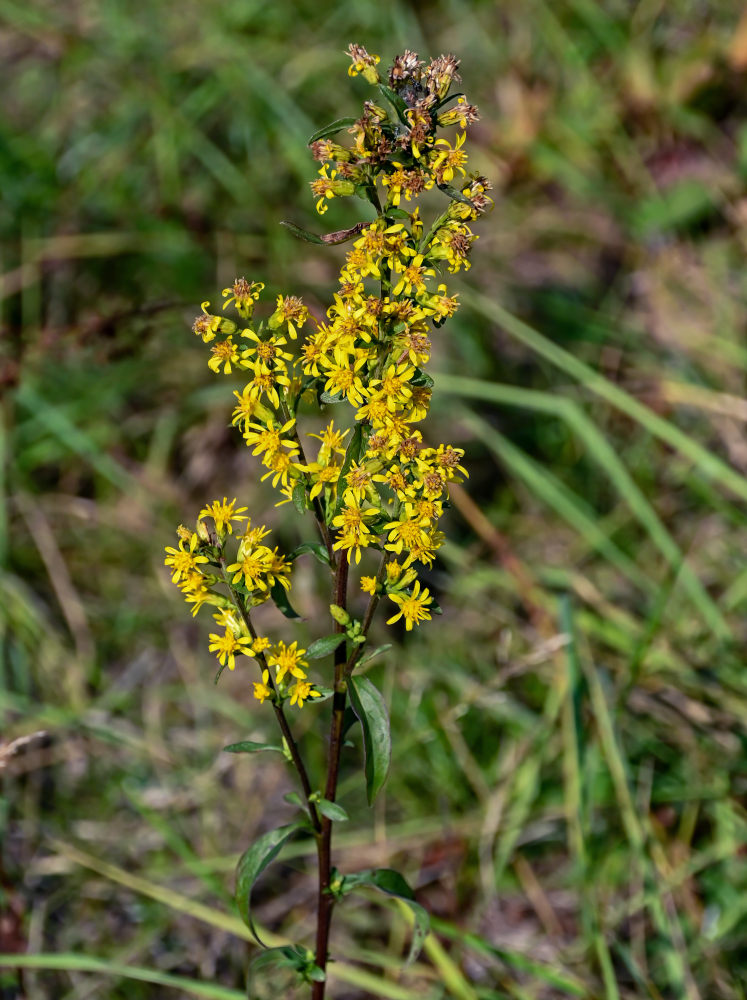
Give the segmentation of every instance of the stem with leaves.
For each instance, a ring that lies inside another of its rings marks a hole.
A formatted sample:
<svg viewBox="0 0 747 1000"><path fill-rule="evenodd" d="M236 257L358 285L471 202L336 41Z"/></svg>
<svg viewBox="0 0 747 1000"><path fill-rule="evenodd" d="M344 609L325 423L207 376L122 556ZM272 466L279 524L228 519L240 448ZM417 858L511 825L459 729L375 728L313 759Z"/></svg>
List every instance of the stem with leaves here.
<svg viewBox="0 0 747 1000"><path fill-rule="evenodd" d="M306 334L295 354L287 349L311 317L298 296L279 296L273 313L251 326L263 283L239 278L222 293L242 322L208 312L206 301L192 328L211 349L210 369L217 374L243 370L249 380L237 397L232 419L282 495L301 514L312 511L321 541L304 541L287 555L262 543L270 529L252 522L235 500L216 500L201 509L195 530L178 527L179 548L166 548L173 579L196 611L207 604L223 633L211 633L209 647L223 667L235 668L236 656L254 657L262 678L253 683L258 702L270 701L283 738L283 752L296 771L304 797L288 796L303 812L293 822L262 834L238 861L236 900L242 918L254 932L251 896L254 883L291 837L304 830L316 837L318 860L316 951L292 944L263 954L255 968L279 961L312 985L313 1000L324 1000L332 910L348 893L371 887L406 903L415 917L410 960L421 948L429 921L401 875L388 869L332 876L332 824L348 817L336 802L348 703L360 726L369 806L385 783L391 758L391 738L385 700L361 669L372 654L361 655L382 596L397 606L390 623L403 619L408 631L441 611L419 577L445 539L437 524L447 504L449 482L460 482L462 450L449 445L427 446L419 426L428 411L433 380L424 370L431 353L431 336L459 307L442 280L466 267L474 235L469 224L492 206L487 179L466 170L465 128L479 117L462 93L448 95L459 65L452 55L442 55L425 65L412 51L396 57L387 77L379 76L378 58L351 44L351 75L362 75L377 91L359 118L339 118L309 139L314 157L323 164L311 186L321 216L332 198L357 196L373 208L374 219L320 236L287 222L288 231L314 245L328 246L356 240L340 272L339 288L325 318ZM286 618L299 618L287 598L294 560L311 551L331 573L333 631L303 648L256 634L251 609L271 600ZM307 663L332 654L333 679L326 770L322 786L313 783L289 723L290 708L330 695L306 675ZM315 399L323 406L346 403L355 411L349 430L331 420L317 437L322 443L314 461L308 463L297 422L302 403ZM364 550L381 554L376 577L360 577L361 590L370 595L362 622L349 614L348 578L352 555L359 564ZM425 235L419 208L409 203L434 188L449 200ZM246 742L228 747L238 753L282 749L276 745ZM224 549L235 529L244 524L233 559ZM438 136L438 130L455 126L462 130L455 142ZM343 129L355 137L347 147L336 141Z"/></svg>

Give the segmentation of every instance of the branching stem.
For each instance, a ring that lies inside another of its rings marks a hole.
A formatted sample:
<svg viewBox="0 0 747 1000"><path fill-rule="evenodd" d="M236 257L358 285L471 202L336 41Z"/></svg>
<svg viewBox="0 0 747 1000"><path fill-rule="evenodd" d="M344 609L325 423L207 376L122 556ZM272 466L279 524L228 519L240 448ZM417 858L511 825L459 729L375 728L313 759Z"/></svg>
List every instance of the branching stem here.
<svg viewBox="0 0 747 1000"><path fill-rule="evenodd" d="M293 764L298 775L307 804L312 824L317 835L321 834L322 826L321 818L315 803L310 798L313 792L307 771L277 692L277 688L264 653L260 651L257 656L261 671L267 671L269 686L272 692L273 709ZM219 547L220 559L224 580L230 591L234 604L253 640L257 640L257 634L241 595L232 586L221 547Z"/></svg>
<svg viewBox="0 0 747 1000"><path fill-rule="evenodd" d="M332 537L326 522L320 500L317 495L312 502L315 517L320 534L326 548L331 568L335 569L335 556ZM291 433L298 447L299 458L303 466L307 465L304 449L295 424ZM291 419L291 414L285 399L281 398L281 410L285 423Z"/></svg>

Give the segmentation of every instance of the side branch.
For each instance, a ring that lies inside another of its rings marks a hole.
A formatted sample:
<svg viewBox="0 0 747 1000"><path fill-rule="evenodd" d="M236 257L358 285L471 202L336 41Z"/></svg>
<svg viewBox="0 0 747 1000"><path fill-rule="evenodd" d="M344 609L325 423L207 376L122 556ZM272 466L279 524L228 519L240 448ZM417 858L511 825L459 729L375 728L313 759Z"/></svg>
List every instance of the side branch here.
<svg viewBox="0 0 747 1000"><path fill-rule="evenodd" d="M322 830L321 818L315 803L311 801L312 789L307 771L278 695L275 682L263 651L259 651L257 657L262 672L267 671L269 686L273 694L273 709L292 761L299 778L315 833L319 835ZM224 557L221 551L220 559L225 581L230 591L234 603L252 639L257 640L257 634L248 612L241 597L232 587L226 570Z"/></svg>

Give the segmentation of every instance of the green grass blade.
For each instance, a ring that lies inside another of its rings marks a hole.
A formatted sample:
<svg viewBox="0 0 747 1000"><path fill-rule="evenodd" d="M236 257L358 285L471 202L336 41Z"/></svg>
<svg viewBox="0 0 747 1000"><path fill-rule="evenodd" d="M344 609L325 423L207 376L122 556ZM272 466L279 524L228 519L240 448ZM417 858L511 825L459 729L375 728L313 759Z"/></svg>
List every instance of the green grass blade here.
<svg viewBox="0 0 747 1000"><path fill-rule="evenodd" d="M250 931L239 918L195 901L165 886L154 883L147 879L133 874L83 851L73 845L53 839L49 841L50 846L63 856L76 863L138 893L162 903L172 909L250 942L254 939ZM335 961L328 970L329 981L339 980L388 1000L424 1000L423 993L403 987L341 961ZM259 927L263 940L268 947L276 947L289 943L288 939Z"/></svg>
<svg viewBox="0 0 747 1000"><path fill-rule="evenodd" d="M670 565L679 575L682 585L707 624L721 640L732 638L731 628L655 512L611 446L574 401L559 399L548 394L512 386L494 385L471 379L439 376L439 385L449 392L511 405L525 406L561 416L584 442L593 458L602 466L621 495ZM474 432L480 434L487 443L488 436L524 479L531 474L532 483L543 491L546 501L574 525L593 547L599 551L631 580L651 592L651 582L643 583L640 571L607 537L588 516L581 516L579 503L569 502L573 494L565 488L565 498L559 495L557 479L553 485L548 473L475 414L463 418Z"/></svg>
<svg viewBox="0 0 747 1000"><path fill-rule="evenodd" d="M186 995L206 998L206 1000L246 1000L245 992L209 983L202 983L185 977L173 975L156 970L130 965L124 965L104 959L67 953L57 954L22 954L0 955L0 968L6 967L61 971L100 973L111 977L136 980L173 988Z"/></svg>
<svg viewBox="0 0 747 1000"><path fill-rule="evenodd" d="M492 300L481 294L466 290L462 293L464 301L486 318L496 323L523 344L573 378L596 395L605 400L680 453L698 467L704 475L718 482L747 501L747 477L740 474L673 424L658 415L625 391Z"/></svg>
<svg viewBox="0 0 747 1000"><path fill-rule="evenodd" d="M545 502L578 531L592 549L600 552L622 573L638 586L650 590L650 582L601 530L594 519L588 514L579 498L546 469L528 456L499 432L473 413L465 411L460 417L468 428L531 489L534 494Z"/></svg>

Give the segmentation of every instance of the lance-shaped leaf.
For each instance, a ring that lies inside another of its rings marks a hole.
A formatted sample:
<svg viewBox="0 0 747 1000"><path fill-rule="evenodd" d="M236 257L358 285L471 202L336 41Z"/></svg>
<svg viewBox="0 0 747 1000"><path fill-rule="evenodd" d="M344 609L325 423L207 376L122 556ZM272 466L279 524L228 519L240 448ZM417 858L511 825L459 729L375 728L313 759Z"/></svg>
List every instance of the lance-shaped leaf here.
<svg viewBox="0 0 747 1000"><path fill-rule="evenodd" d="M281 225L288 229L295 237L309 243L325 246L336 245L346 242L355 236L371 224L367 222L360 222L349 228L322 235L315 234L289 221L281 221Z"/></svg>
<svg viewBox="0 0 747 1000"><path fill-rule="evenodd" d="M364 654L358 662L358 668L359 668L373 660L376 657L387 651L393 646L390 642L379 647Z"/></svg>
<svg viewBox="0 0 747 1000"><path fill-rule="evenodd" d="M325 564L329 565L329 556L326 548L323 543L307 541L300 544L287 555L288 561L293 561L300 556L307 553L311 553L319 561Z"/></svg>
<svg viewBox="0 0 747 1000"><path fill-rule="evenodd" d="M384 216L387 218L391 218L407 220L411 220L411 214L404 210L397 207L387 207L384 212Z"/></svg>
<svg viewBox="0 0 747 1000"><path fill-rule="evenodd" d="M408 906L412 912L414 919L413 936L406 964L411 964L421 951L428 932L430 923L427 911L415 901L413 891L400 873L392 869L372 869L343 876L339 894L343 896L360 888L374 888L400 900Z"/></svg>
<svg viewBox="0 0 747 1000"><path fill-rule="evenodd" d="M284 226L297 238L309 243L317 245L325 245L321 237L288 221L281 221L280 225Z"/></svg>
<svg viewBox="0 0 747 1000"><path fill-rule="evenodd" d="M272 751L284 753L283 747L279 745L250 741L242 741L225 746L223 749L225 752L236 753L255 753Z"/></svg>
<svg viewBox="0 0 747 1000"><path fill-rule="evenodd" d="M321 128L312 135L308 141L308 146L314 142L335 134L343 129L354 125L357 120L356 118L347 116L336 120L328 125Z"/></svg>
<svg viewBox="0 0 747 1000"><path fill-rule="evenodd" d="M461 92L454 92L456 93L450 94L434 104L430 110L431 115L432 114L441 109L447 104L454 100L466 96Z"/></svg>
<svg viewBox="0 0 747 1000"><path fill-rule="evenodd" d="M448 195L453 200L461 202L473 208L474 208L473 202L466 196L452 186L447 184L438 184L437 186L439 190Z"/></svg>
<svg viewBox="0 0 747 1000"><path fill-rule="evenodd" d="M306 509L306 488L304 482L299 482L293 487L292 494L292 501L299 514L303 514Z"/></svg>
<svg viewBox="0 0 747 1000"><path fill-rule="evenodd" d="M385 85L379 83L378 88L381 93L394 108L401 122L409 127L410 123L408 121L405 113L407 109L407 105L403 99L392 89Z"/></svg>
<svg viewBox="0 0 747 1000"><path fill-rule="evenodd" d="M284 801L308 813L308 807L306 802L297 791L293 791L285 794L283 797Z"/></svg>
<svg viewBox="0 0 747 1000"><path fill-rule="evenodd" d="M302 824L298 822L266 832L242 856L237 864L235 899L240 917L249 928L260 945L264 946L255 929L251 909L251 895L253 887L258 877L278 854L286 842L295 834Z"/></svg>
<svg viewBox="0 0 747 1000"><path fill-rule="evenodd" d="M348 684L348 692L353 710L362 725L364 741L365 772L368 802L370 806L386 781L391 761L391 737L389 719L384 699L368 677L349 677Z"/></svg>
<svg viewBox="0 0 747 1000"><path fill-rule="evenodd" d="M346 397L344 393L331 393L324 389L319 396L319 402L326 404L333 405L344 401Z"/></svg>
<svg viewBox="0 0 747 1000"><path fill-rule="evenodd" d="M435 384L433 379L430 375L419 368L416 367L415 374L411 379L411 384L415 385L419 387L433 388L434 384Z"/></svg>
<svg viewBox="0 0 747 1000"><path fill-rule="evenodd" d="M338 633L326 636L312 642L306 651L305 657L310 660L324 658L333 652L346 638L345 633Z"/></svg>
<svg viewBox="0 0 747 1000"><path fill-rule="evenodd" d="M324 816L333 821L343 822L348 821L349 817L345 809L338 804L324 798L320 798L316 803L318 809Z"/></svg>
<svg viewBox="0 0 747 1000"><path fill-rule="evenodd" d="M290 604L285 588L276 580L271 589L270 594L272 599L277 607L286 618L293 619L297 619L301 617Z"/></svg>

